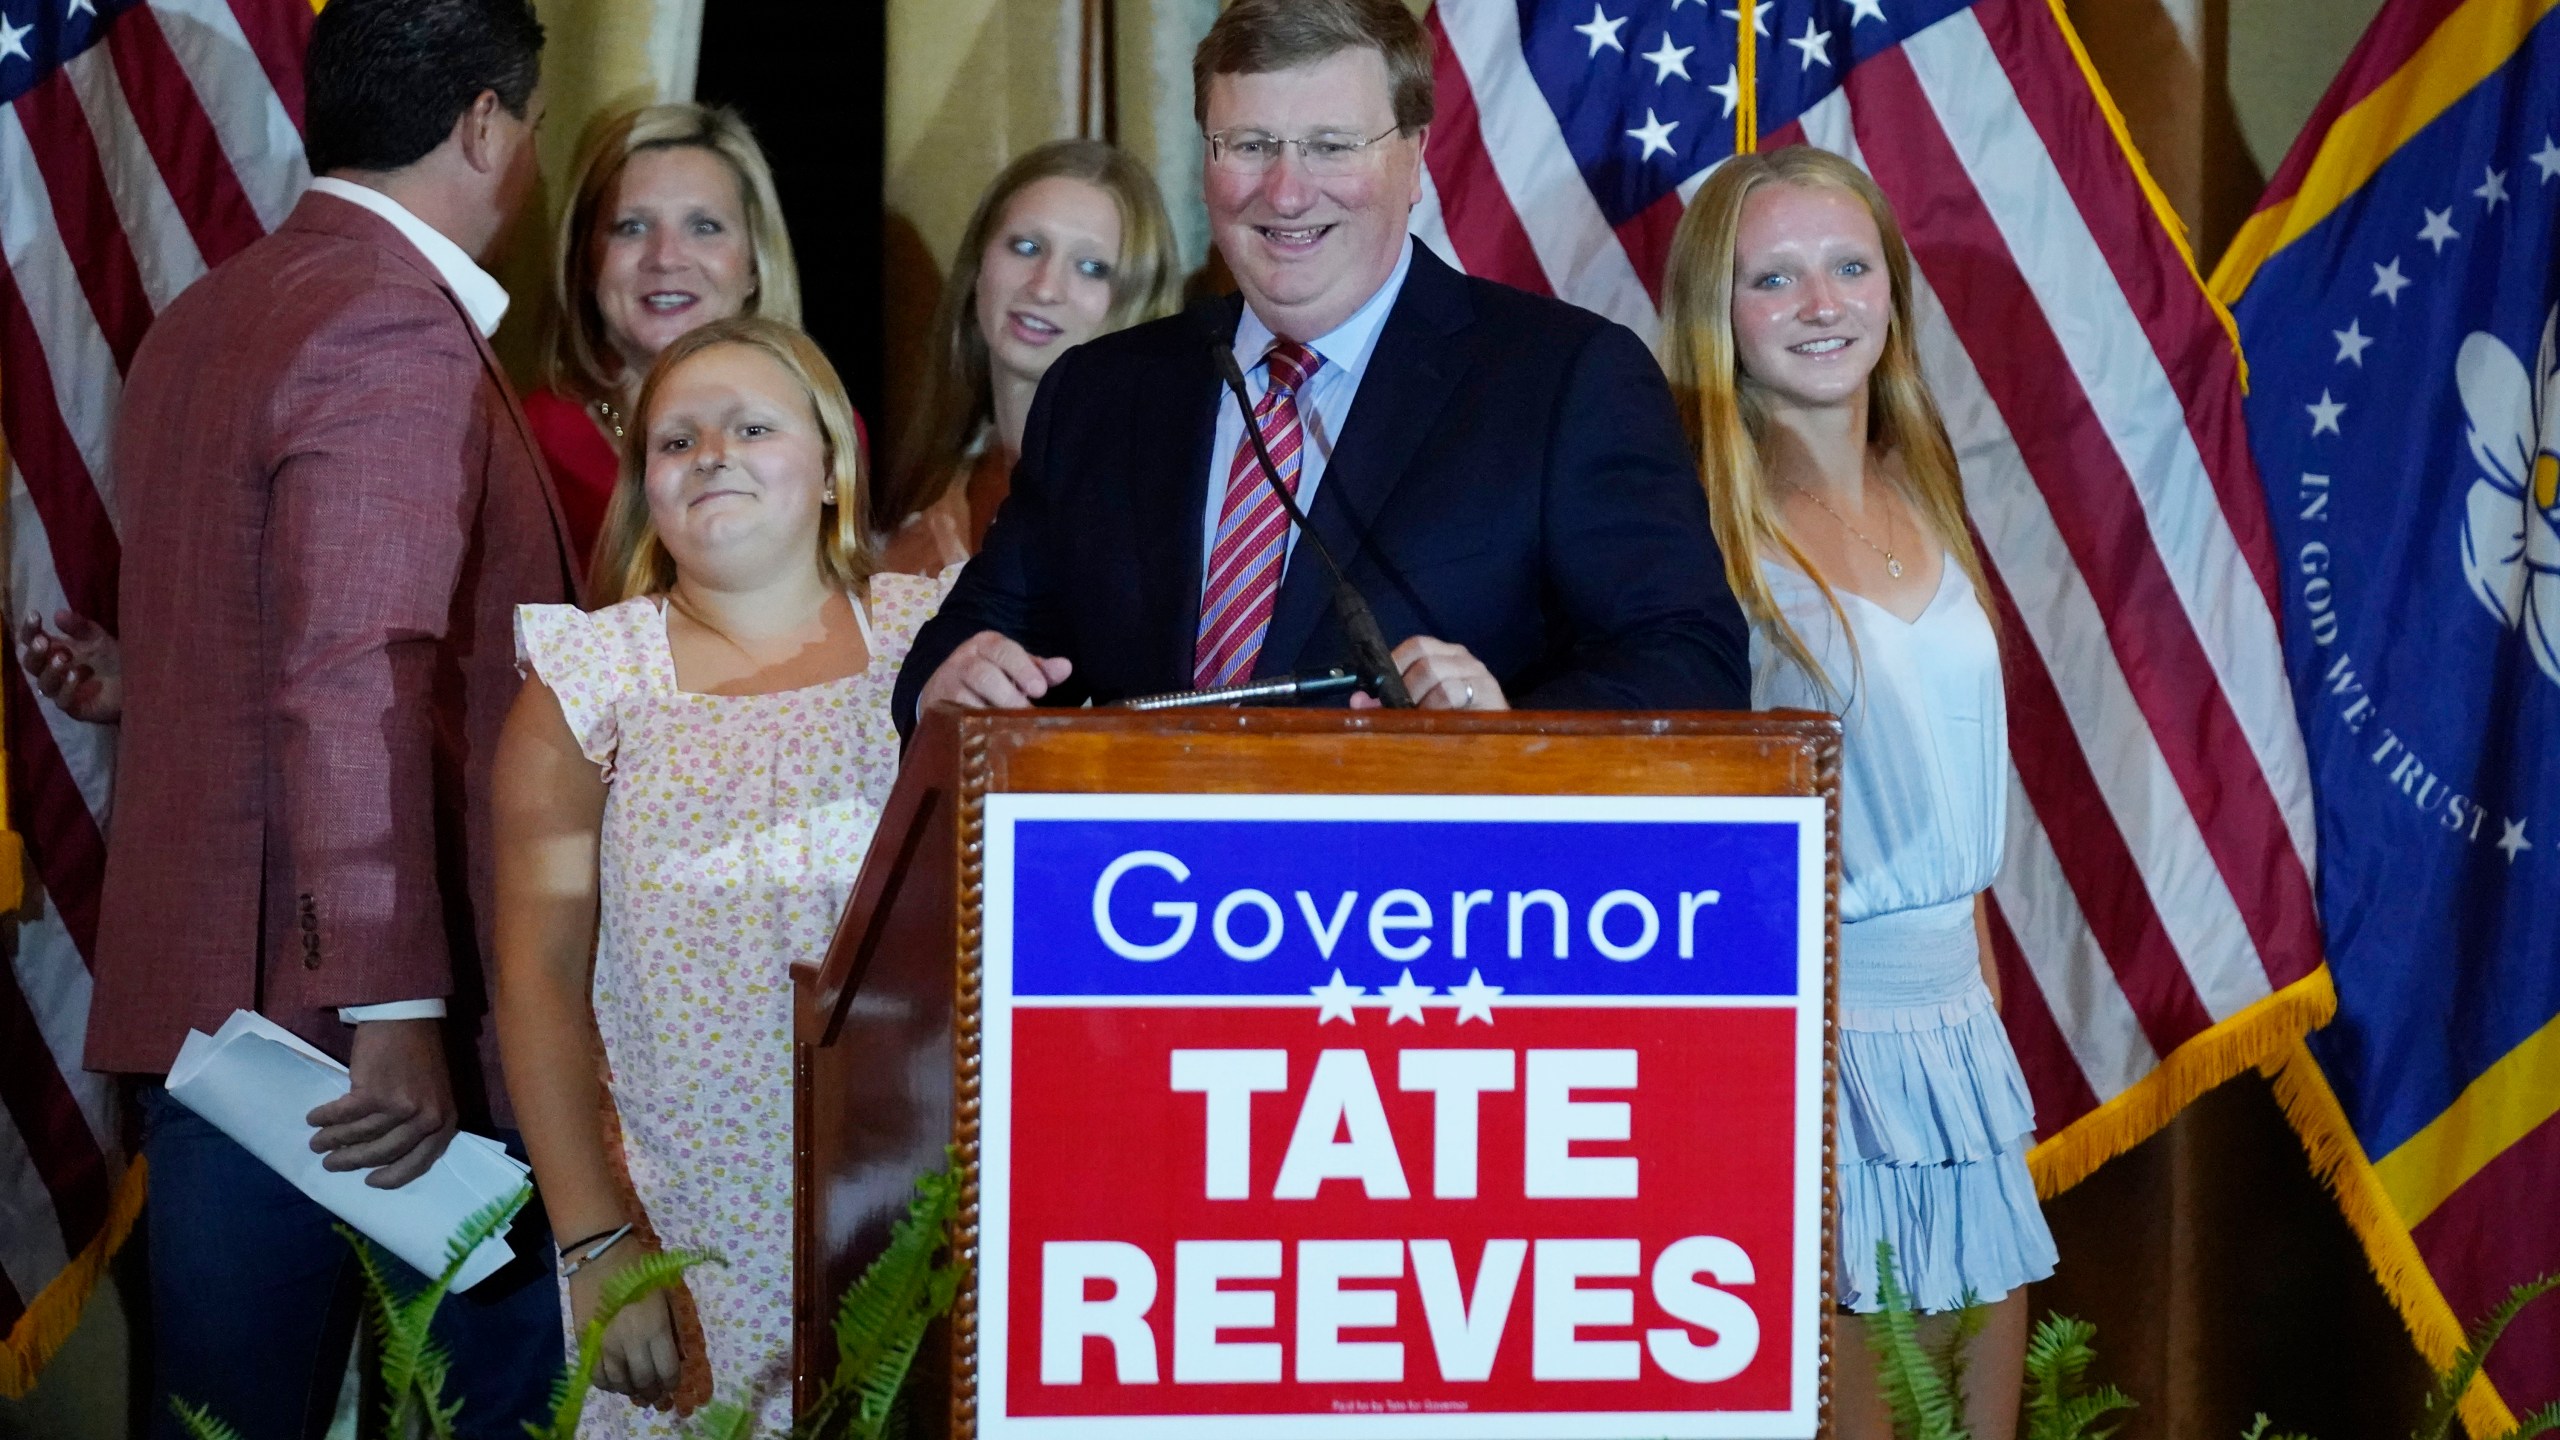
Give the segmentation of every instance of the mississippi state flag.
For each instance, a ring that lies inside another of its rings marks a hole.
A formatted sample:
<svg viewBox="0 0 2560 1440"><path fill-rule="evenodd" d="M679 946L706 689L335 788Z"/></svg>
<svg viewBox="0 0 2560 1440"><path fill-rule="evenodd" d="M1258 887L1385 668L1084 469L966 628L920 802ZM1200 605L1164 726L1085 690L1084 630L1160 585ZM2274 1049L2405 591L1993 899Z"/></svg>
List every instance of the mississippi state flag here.
<svg viewBox="0 0 2560 1440"><path fill-rule="evenodd" d="M2285 1065L2277 1085L2424 1352L2439 1367L2512 1286L2560 1265L2560 797L2560 302L2560 17L2550 0L2397 0L2383 8L2218 272L2257 362L2249 418L2284 564L2288 659L2319 788L2323 900L2339 997L2338 1022ZM2560 1400L2560 1307L2526 1309L2493 1353L2464 1410L2475 1434L2508 1434L2516 1415Z"/></svg>

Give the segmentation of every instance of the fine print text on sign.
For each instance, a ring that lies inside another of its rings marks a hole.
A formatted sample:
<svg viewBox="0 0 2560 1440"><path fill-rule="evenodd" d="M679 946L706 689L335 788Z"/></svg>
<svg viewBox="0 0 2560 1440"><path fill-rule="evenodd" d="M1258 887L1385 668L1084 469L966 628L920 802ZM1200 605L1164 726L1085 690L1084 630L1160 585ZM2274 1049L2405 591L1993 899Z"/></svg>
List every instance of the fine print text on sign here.
<svg viewBox="0 0 2560 1440"><path fill-rule="evenodd" d="M1822 802L1788 798L992 795L986 803L978 1426L989 1437L1510 1437L1527 1440L1812 1436L1817 1412L1824 851Z"/></svg>

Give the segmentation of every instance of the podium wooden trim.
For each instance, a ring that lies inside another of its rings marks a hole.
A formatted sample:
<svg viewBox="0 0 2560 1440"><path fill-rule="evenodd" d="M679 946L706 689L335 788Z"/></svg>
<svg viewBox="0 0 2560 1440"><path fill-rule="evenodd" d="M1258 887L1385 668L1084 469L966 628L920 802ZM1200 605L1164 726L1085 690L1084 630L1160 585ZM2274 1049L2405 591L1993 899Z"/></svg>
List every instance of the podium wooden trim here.
<svg viewBox="0 0 2560 1440"><path fill-rule="evenodd" d="M1268 710L1161 712L936 710L924 716L823 964L795 972L794 1095L794 1386L799 1407L810 1406L835 1362L831 1328L838 1297L882 1249L921 1177L957 1148L963 1177L959 1248L976 1259L984 797L992 793L1819 796L1826 802L1825 971L1822 1287L1831 1292L1830 1181L1837 1146L1831 1100L1836 1070L1839 725L1832 717L1799 711L1749 714ZM929 1339L916 1364L917 1394L947 1389L951 1407L917 1406L918 1435L974 1440L977 1342L974 1290L964 1290L943 1338ZM1827 1418L1831 1356L1820 1356L1821 1405Z"/></svg>

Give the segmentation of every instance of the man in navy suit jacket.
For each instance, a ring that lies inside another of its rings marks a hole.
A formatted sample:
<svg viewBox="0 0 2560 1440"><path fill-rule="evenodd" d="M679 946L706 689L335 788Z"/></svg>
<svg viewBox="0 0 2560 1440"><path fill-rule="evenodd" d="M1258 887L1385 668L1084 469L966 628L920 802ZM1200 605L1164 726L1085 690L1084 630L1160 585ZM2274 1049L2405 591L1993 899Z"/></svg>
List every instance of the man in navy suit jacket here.
<svg viewBox="0 0 2560 1440"><path fill-rule="evenodd" d="M1232 344L1273 453L1326 544L1373 607L1412 697L1425 708L1747 708L1746 628L1725 581L1700 485L1660 369L1632 332L1579 308L1459 274L1406 234L1431 107L1430 40L1400 0L1240 0L1224 12L1194 57L1195 108L1209 142L1202 182L1218 245L1243 296L1091 342L1059 359L1038 391L1009 497L941 613L920 632L896 687L896 719L910 731L920 706L1106 703L1213 682L1346 666L1348 650L1321 561L1298 553L1245 443L1243 418L1220 383L1209 347Z"/></svg>

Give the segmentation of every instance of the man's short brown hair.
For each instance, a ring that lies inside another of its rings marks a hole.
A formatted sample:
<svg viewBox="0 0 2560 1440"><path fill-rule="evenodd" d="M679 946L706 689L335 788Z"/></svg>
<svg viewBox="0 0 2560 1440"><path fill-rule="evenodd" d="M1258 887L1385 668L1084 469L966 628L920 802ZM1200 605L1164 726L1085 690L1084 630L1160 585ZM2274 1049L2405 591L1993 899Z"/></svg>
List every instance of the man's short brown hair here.
<svg viewBox="0 0 2560 1440"><path fill-rule="evenodd" d="M1313 64L1346 49L1366 48L1378 51L1386 65L1395 123L1402 134L1412 135L1429 124L1434 114L1432 54L1430 35L1401 0L1237 0L1222 12L1195 51L1192 64L1195 121L1205 128L1208 85L1213 76L1268 73Z"/></svg>

